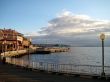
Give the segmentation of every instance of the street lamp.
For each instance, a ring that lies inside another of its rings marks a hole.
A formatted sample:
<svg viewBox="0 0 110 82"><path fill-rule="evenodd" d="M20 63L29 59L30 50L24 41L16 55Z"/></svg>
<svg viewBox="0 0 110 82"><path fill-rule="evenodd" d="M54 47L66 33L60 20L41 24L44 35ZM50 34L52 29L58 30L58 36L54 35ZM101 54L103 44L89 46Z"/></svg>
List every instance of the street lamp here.
<svg viewBox="0 0 110 82"><path fill-rule="evenodd" d="M105 34L103 32L100 36L100 38L102 42L102 71L101 76L104 77L105 76L104 67L104 44Z"/></svg>

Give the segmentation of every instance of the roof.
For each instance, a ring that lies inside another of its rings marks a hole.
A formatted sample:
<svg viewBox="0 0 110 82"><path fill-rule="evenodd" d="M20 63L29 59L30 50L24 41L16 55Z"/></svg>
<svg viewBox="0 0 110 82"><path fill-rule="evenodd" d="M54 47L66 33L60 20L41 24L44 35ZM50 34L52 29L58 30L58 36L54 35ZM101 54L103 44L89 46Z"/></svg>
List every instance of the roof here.
<svg viewBox="0 0 110 82"><path fill-rule="evenodd" d="M0 32L4 35L10 34L22 36L23 34L20 33L14 30L10 29L0 29Z"/></svg>
<svg viewBox="0 0 110 82"><path fill-rule="evenodd" d="M20 33L14 30L10 29L0 29L0 40L6 39L13 40L11 39L16 39L16 36L22 36L23 38L23 34Z"/></svg>

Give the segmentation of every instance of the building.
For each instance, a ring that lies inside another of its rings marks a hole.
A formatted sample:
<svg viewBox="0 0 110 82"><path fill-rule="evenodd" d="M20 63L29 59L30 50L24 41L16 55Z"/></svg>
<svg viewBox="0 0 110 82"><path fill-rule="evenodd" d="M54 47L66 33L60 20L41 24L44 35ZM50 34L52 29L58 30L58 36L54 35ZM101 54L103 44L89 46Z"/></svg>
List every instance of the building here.
<svg viewBox="0 0 110 82"><path fill-rule="evenodd" d="M0 52L10 51L15 50L20 50L28 47L31 42L23 36L24 35L14 30L10 29L0 29Z"/></svg>

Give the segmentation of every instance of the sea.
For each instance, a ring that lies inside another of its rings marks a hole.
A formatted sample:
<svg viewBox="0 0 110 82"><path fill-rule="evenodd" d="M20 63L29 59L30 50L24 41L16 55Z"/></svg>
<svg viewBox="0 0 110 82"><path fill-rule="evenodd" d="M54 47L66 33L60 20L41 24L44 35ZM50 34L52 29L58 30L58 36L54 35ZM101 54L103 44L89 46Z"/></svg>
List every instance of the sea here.
<svg viewBox="0 0 110 82"><path fill-rule="evenodd" d="M26 55L20 58L23 59L27 60L29 56L29 59L30 61L39 62L53 63L60 64L67 64L82 65L102 65L102 48L100 47L70 47L70 50L67 52L59 52L48 54L32 54L28 55L30 56ZM104 62L105 66L110 66L110 47L105 47L104 50Z"/></svg>

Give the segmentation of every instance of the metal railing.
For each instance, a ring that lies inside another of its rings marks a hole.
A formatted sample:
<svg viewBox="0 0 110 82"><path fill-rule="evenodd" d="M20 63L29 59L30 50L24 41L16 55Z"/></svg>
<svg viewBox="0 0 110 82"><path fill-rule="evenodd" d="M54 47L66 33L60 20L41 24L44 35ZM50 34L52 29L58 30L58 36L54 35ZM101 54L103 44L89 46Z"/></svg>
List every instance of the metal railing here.
<svg viewBox="0 0 110 82"><path fill-rule="evenodd" d="M60 64L54 63L42 62L38 62L30 61L30 62L26 60L15 58L13 58L7 57L6 60L7 63L14 64L20 66L31 68L35 69L48 71L53 72L65 73L74 74L80 74L95 75L101 75L102 70L102 66L92 65L81 65L67 64ZM110 66L105 66L105 71L106 75L110 75Z"/></svg>

